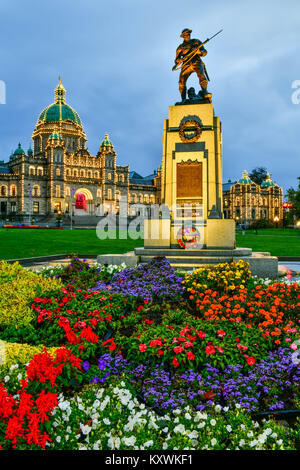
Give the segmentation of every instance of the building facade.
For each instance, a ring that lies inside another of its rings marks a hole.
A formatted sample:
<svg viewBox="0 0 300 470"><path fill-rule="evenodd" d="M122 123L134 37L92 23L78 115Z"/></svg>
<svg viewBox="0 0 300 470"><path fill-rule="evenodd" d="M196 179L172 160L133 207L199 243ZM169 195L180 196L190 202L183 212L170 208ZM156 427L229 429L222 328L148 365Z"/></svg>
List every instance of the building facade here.
<svg viewBox="0 0 300 470"><path fill-rule="evenodd" d="M34 215L38 220L57 213L70 214L71 210L74 215L102 215L114 211L118 212L120 199L126 197L130 214L130 206L137 203L150 204L159 201L159 188L158 177L159 171L145 178L132 172L132 182L130 178L129 165L123 166L117 165L117 156L114 147L107 134L100 144L98 153L94 156L90 154L86 146L87 139L79 116L75 110L67 104L65 98L66 92L59 78L59 83L55 90L55 101L41 112L32 136L33 149L29 148L26 154L20 143L7 164L0 160L0 217L5 218L15 218L21 220Z"/></svg>
<svg viewBox="0 0 300 470"><path fill-rule="evenodd" d="M250 179L246 170L245 170L241 179L234 183L230 182L223 184L223 204L224 218L233 218L239 224L250 226L257 222L262 220L268 223L281 225L283 220L282 196L282 188L271 180L270 174L268 174L266 179L260 186Z"/></svg>

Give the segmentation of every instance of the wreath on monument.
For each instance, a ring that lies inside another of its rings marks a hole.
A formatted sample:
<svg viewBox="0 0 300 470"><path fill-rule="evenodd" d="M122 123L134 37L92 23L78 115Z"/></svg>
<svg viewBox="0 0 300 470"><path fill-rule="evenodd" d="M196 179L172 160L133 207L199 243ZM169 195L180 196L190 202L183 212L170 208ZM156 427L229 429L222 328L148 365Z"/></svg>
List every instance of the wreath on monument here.
<svg viewBox="0 0 300 470"><path fill-rule="evenodd" d="M177 241L179 245L182 249L191 249L196 248L199 244L200 239L200 235L198 231L195 227L190 227L186 228L183 228L178 231L177 236Z"/></svg>
<svg viewBox="0 0 300 470"><path fill-rule="evenodd" d="M184 143L191 143L196 142L200 138L202 131L200 124L196 121L191 120L187 120L180 126L179 135L181 139ZM191 131L191 127L194 132L193 131L193 135L189 136L185 134L187 130Z"/></svg>

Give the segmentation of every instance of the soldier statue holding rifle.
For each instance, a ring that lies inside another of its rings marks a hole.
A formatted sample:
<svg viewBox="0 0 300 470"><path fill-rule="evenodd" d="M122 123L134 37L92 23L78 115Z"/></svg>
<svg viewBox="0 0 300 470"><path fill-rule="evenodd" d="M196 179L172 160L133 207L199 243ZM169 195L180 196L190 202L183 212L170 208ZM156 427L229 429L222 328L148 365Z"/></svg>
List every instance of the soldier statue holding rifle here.
<svg viewBox="0 0 300 470"><path fill-rule="evenodd" d="M207 86L209 79L205 65L200 58L206 56L207 52L204 46L211 38L202 43L199 39L191 39L190 37L192 30L185 28L180 35L184 41L178 46L176 53L175 64L172 70L176 70L181 67L179 79L179 90L183 104L186 100L186 95L187 91L186 84L188 77L194 72L197 74L201 88L201 91L196 96L197 100L210 99L212 95L207 90ZM214 37L222 31L219 31Z"/></svg>

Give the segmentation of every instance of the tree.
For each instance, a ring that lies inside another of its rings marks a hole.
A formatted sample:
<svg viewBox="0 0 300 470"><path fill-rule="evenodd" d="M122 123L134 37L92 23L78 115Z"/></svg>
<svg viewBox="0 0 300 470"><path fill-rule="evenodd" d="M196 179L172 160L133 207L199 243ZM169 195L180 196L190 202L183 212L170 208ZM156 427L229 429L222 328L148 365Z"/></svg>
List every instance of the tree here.
<svg viewBox="0 0 300 470"><path fill-rule="evenodd" d="M299 188L295 189L291 187L287 191L286 197L288 198L288 202L292 203L293 205L292 210L291 208L288 215L294 219L294 214L298 220L299 218L300 220L300 177L298 177L298 187Z"/></svg>
<svg viewBox="0 0 300 470"><path fill-rule="evenodd" d="M263 181L265 181L267 177L267 169L264 167L255 167L249 175L250 179L256 183L256 184L261 185Z"/></svg>

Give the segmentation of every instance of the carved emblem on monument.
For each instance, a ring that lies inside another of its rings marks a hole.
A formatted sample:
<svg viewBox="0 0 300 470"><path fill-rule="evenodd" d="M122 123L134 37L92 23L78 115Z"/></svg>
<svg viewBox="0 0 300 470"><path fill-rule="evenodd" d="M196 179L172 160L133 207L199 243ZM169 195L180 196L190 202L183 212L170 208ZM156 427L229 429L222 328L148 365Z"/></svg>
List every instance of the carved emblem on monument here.
<svg viewBox="0 0 300 470"><path fill-rule="evenodd" d="M200 125L197 121L192 120L188 120L186 121L180 125L179 135L181 140L185 143L192 143L198 141L201 135L202 131L202 129Z"/></svg>

